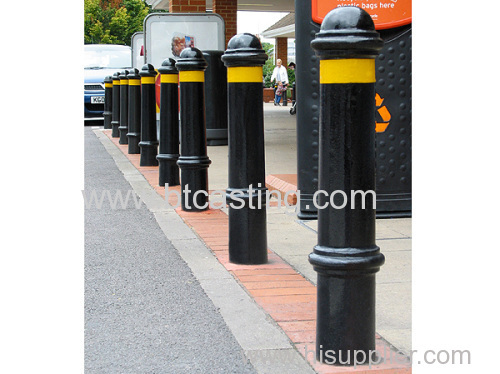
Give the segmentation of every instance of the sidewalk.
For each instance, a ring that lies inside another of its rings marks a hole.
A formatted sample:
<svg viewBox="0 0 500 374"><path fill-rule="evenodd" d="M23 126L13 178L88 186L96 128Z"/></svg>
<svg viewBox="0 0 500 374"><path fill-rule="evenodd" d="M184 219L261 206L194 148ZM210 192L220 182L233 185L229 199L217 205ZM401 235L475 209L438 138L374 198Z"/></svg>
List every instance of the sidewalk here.
<svg viewBox="0 0 500 374"><path fill-rule="evenodd" d="M245 340L252 331L235 331L234 315L226 314L221 307L221 314L257 371L264 372L269 365L262 365L262 361L286 364L292 356L297 361L297 350L318 373L356 372L399 373L412 372L409 363L397 351L409 356L411 348L411 219L393 219L377 220L377 243L386 257L386 263L377 275L377 348L382 356L388 357L390 352L401 359L373 366L370 371L367 366L360 366L355 369L323 365L315 362L313 351L315 346L316 292L315 288L316 274L306 258L316 243L317 221L300 221L292 210L275 207L268 210L268 234L269 264L257 266L243 266L229 263L227 249L227 215L225 210L211 210L201 213L188 213L178 209L166 212L165 205L159 208L157 199L154 208L145 201L151 211L165 212L156 219L171 227L174 221L181 218L212 253L216 261L209 270L192 252L193 248L178 249L183 243L172 242L180 252L191 259L192 265L187 260L196 278L198 270L203 288L203 274L211 274L211 280L221 286L222 281L236 280L240 291L256 303L269 321L260 337L285 335L287 339L279 344L272 343L267 350L261 350L266 344L266 339L253 341L260 346L250 350ZM271 104L264 104L266 155L266 175L280 179L280 174L296 174L295 116L289 115L289 107L275 107ZM156 197L143 191L142 199L164 197L164 188L157 186L158 176L157 167L139 167L139 155L127 155L127 146L118 145L118 139L111 138L110 130L95 130L96 134L110 153L120 149L121 157L115 152L115 161L126 177L128 172L137 179L134 169L138 170L149 183L151 191L156 191ZM212 162L209 171L210 190L225 190L227 186L227 146L208 147L208 154ZM232 304L225 294L216 296L210 294L214 289L206 285L205 290L214 303ZM170 240L180 233L171 228L163 230ZM301 366L300 359L296 363L294 372L308 372L307 366ZM240 309L241 319L245 319L246 309ZM221 278L216 281L212 278L217 272ZM272 352L272 357L262 354Z"/></svg>

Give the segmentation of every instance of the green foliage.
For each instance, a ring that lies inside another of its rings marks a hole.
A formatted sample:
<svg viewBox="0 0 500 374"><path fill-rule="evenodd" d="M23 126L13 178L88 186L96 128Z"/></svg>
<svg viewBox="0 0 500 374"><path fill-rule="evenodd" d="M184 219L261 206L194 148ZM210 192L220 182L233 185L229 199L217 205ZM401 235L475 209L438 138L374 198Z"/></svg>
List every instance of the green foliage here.
<svg viewBox="0 0 500 374"><path fill-rule="evenodd" d="M289 87L291 87L295 81L295 70L293 69L288 68L287 70L288 74L289 82Z"/></svg>
<svg viewBox="0 0 500 374"><path fill-rule="evenodd" d="M264 82L264 86L267 88L271 87L271 77L274 67L274 46L270 43L265 43L262 43L262 46L269 58L268 59L264 65L263 68Z"/></svg>
<svg viewBox="0 0 500 374"><path fill-rule="evenodd" d="M84 40L86 44L115 44L130 45L132 35L136 32L143 31L143 22L145 17L152 12L151 8L145 1L141 0L84 0Z"/></svg>

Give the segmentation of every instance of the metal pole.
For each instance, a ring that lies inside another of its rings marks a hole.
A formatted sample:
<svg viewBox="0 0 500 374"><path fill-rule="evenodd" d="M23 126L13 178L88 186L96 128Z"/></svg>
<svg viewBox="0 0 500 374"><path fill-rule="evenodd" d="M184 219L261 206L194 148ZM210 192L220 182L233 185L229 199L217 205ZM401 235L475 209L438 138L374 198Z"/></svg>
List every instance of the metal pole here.
<svg viewBox="0 0 500 374"><path fill-rule="evenodd" d="M229 259L231 263L248 264L262 264L267 262L266 202L265 171L263 100L262 80L263 74L263 65L268 58L259 41L254 35L245 33L234 36L228 43L228 48L222 58L227 68L228 91L229 133L228 151L229 155L229 186L227 190L227 200L229 204Z"/></svg>
<svg viewBox="0 0 500 374"><path fill-rule="evenodd" d="M119 131L120 113L120 74L121 73L117 72L113 74L112 82L113 80L112 95L112 118L111 122L112 128L112 137L120 137Z"/></svg>
<svg viewBox="0 0 500 374"><path fill-rule="evenodd" d="M207 155L206 125L205 120L204 89L204 74L207 64L201 51L196 48L186 48L181 52L180 59L176 61L176 66L179 71L180 93L181 137L181 153L177 163L180 168L182 188L181 195L182 200L181 204L183 211L202 211L208 209L208 168L211 162Z"/></svg>
<svg viewBox="0 0 500 374"><path fill-rule="evenodd" d="M320 60L320 102L319 189L316 195L318 207L318 242L308 259L318 274L317 283L317 324L316 353L317 359L328 364L340 364L352 365L374 359L375 343L375 275L385 260L375 242L375 124L375 59L383 44L368 12L356 7L336 8L326 15L319 32L311 44ZM365 192L365 206L361 203ZM356 196L353 191L360 191Z"/></svg>
<svg viewBox="0 0 500 374"><path fill-rule="evenodd" d="M139 145L141 130L141 79L138 69L134 68L128 73L128 85L129 89L128 98L128 131L127 135L128 139L128 154L140 154L140 149Z"/></svg>
<svg viewBox="0 0 500 374"><path fill-rule="evenodd" d="M158 145L156 123L155 81L156 73L153 65L149 64L145 64L140 71L141 81L141 140L139 143L141 157L140 158L140 166L158 166L158 161L156 158Z"/></svg>
<svg viewBox="0 0 500 374"><path fill-rule="evenodd" d="M177 164L179 157L179 116L178 93L178 82L179 80L178 71L175 66L175 60L168 58L162 62L161 66L158 70L161 75L160 102L160 126L159 153L157 157L159 164L159 185L163 187L166 183L171 186L179 185L179 168Z"/></svg>
<svg viewBox="0 0 500 374"><path fill-rule="evenodd" d="M113 83L112 76L108 76L104 78L105 92L105 99L103 115L104 119L104 129L112 129L111 123L112 109L112 91Z"/></svg>
<svg viewBox="0 0 500 374"><path fill-rule="evenodd" d="M123 70L120 75L120 122L119 129L120 135L119 144L128 144L128 140L127 136L128 130L128 77L129 70Z"/></svg>

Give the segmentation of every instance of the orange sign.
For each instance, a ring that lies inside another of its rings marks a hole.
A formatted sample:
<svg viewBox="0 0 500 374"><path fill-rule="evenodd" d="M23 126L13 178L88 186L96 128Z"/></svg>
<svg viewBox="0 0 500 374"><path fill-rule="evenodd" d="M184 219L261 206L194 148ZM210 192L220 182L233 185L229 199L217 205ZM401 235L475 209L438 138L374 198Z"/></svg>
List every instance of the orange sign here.
<svg viewBox="0 0 500 374"><path fill-rule="evenodd" d="M312 0L312 20L320 25L328 12L337 7L354 6L364 9L371 15L377 30L397 27L409 24L412 18L411 5L411 0Z"/></svg>

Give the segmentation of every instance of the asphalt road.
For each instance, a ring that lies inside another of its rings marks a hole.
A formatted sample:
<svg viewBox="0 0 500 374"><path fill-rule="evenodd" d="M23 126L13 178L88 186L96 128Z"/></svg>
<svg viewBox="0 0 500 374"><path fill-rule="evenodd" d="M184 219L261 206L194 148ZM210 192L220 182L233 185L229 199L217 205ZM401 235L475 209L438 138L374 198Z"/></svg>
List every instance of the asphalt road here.
<svg viewBox="0 0 500 374"><path fill-rule="evenodd" d="M107 199L99 210L94 203L85 209L85 373L256 373L253 367L246 359L242 350L217 310L176 250L162 232L152 214L142 203L138 210L131 200L124 210L118 203L117 209L112 209ZM125 196L131 187L89 126L85 130L85 193L110 190L112 197L117 189Z"/></svg>

